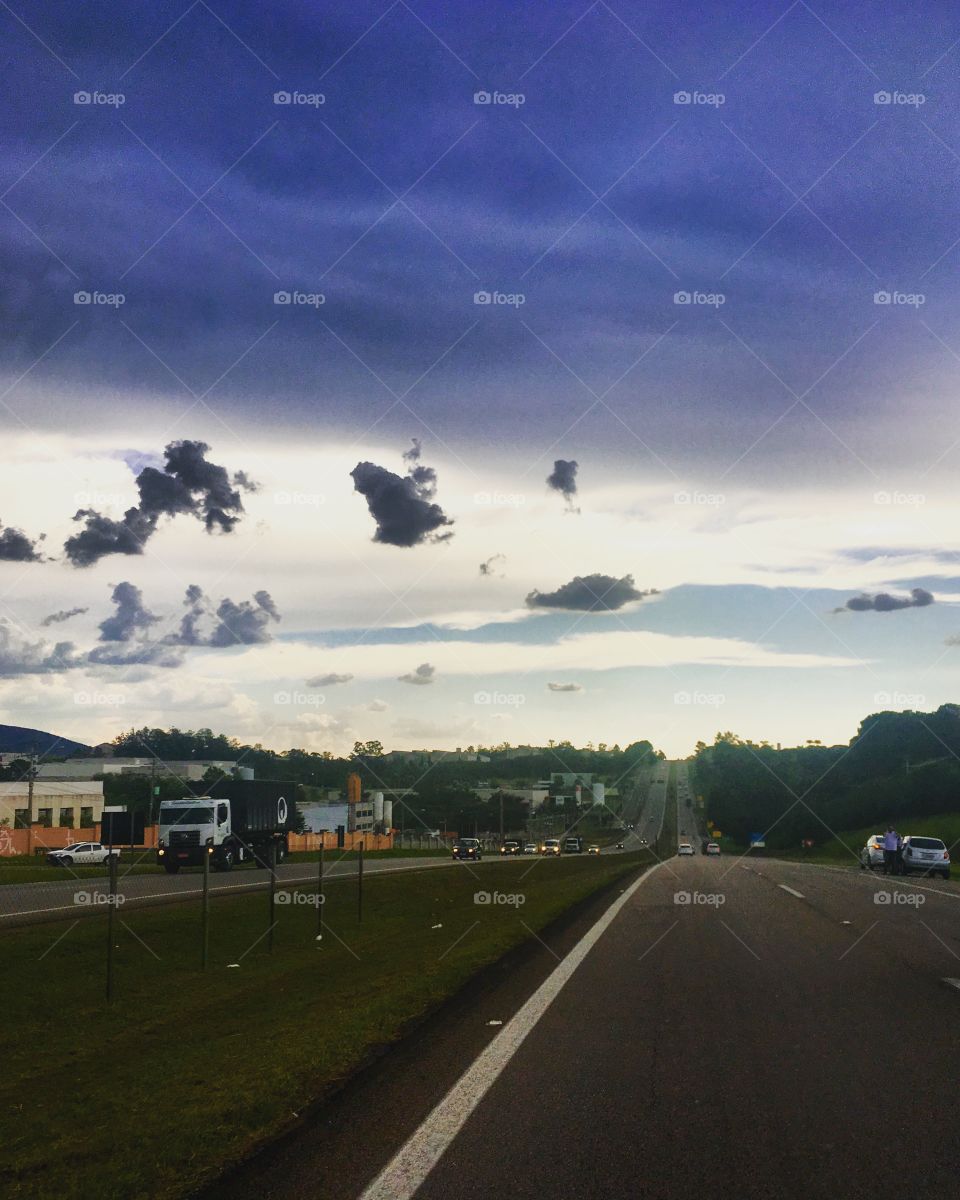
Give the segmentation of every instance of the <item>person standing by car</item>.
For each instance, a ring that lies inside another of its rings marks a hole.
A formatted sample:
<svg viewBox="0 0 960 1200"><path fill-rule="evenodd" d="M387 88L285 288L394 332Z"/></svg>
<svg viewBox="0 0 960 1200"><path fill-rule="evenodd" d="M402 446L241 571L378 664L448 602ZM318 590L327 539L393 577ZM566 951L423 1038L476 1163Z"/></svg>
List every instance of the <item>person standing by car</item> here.
<svg viewBox="0 0 960 1200"><path fill-rule="evenodd" d="M895 864L895 873L899 875L906 874L904 862L904 838L898 834L897 837L897 844Z"/></svg>
<svg viewBox="0 0 960 1200"><path fill-rule="evenodd" d="M899 835L892 825L888 825L888 828L883 838L884 859L883 870L884 875L897 873L897 860L900 841Z"/></svg>

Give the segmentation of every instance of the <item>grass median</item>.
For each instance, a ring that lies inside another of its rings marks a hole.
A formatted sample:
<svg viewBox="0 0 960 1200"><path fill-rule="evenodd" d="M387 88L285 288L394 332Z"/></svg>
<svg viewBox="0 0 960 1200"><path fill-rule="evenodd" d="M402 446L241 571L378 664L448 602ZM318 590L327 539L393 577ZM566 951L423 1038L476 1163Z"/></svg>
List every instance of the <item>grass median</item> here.
<svg viewBox="0 0 960 1200"><path fill-rule="evenodd" d="M62 1200L100 1195L169 1200L193 1190L251 1147L288 1126L302 1106L326 1094L379 1047L397 1039L411 1022L434 1008L478 971L583 898L649 861L644 854L487 862L364 879L363 919L358 919L356 881L331 879L326 888L323 940L317 942L318 914L308 886L289 891L291 901L277 905L270 953L268 893L211 899L208 972L201 972L200 906L192 903L157 909L118 909L114 917L115 1000L108 1008L104 1000L107 916L7 931L0 966L5 1015L0 1040L0 1103L6 1118L0 1192L24 1200L56 1195Z"/></svg>

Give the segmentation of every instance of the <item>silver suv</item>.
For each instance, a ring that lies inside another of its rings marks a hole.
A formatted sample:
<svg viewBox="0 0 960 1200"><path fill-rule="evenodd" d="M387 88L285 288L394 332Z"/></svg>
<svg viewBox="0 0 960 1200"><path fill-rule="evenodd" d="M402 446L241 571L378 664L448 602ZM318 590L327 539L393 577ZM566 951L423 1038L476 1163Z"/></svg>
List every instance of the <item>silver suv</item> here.
<svg viewBox="0 0 960 1200"><path fill-rule="evenodd" d="M950 860L949 851L941 839L919 836L905 836L903 840L902 862L904 875L908 875L912 871L939 874L945 879L950 879Z"/></svg>

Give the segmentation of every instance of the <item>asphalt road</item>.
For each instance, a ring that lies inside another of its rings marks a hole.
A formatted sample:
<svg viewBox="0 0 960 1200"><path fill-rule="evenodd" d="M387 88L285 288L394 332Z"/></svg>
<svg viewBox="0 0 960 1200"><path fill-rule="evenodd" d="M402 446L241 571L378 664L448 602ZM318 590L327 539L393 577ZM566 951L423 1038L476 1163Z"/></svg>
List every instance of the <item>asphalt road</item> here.
<svg viewBox="0 0 960 1200"><path fill-rule="evenodd" d="M882 1198L918 1193L955 1194L960 1163L960 1134L954 1113L960 997L960 951L960 890L950 883L890 880L863 873L768 861L698 856L671 859L546 938L547 943L513 960L310 1117L299 1131L231 1176L212 1196L244 1200L384 1200L510 1197L618 1198Z"/></svg>
<svg viewBox="0 0 960 1200"><path fill-rule="evenodd" d="M1 885L0 890L0 927L28 923L98 910L95 900L77 900L78 896L106 895L109 890L107 877ZM123 875L121 867L117 894L123 896L125 908L186 900L201 894L202 874L198 871L185 871L176 875L158 874ZM265 870L240 868L229 873L212 872L210 876L211 893L242 894L247 891L267 889L270 873ZM364 875L393 871L433 869L452 866L449 856L431 856L420 858L367 859L364 864ZM317 863L287 863L277 869L277 881L284 886L317 882ZM338 861L332 852L325 861L325 880L356 876L357 860Z"/></svg>

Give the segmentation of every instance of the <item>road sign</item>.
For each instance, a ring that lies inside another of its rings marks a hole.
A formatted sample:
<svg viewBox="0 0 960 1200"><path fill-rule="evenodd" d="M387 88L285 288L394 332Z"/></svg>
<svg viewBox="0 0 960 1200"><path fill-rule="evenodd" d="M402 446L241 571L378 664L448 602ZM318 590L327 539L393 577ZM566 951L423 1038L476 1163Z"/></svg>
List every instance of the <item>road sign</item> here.
<svg viewBox="0 0 960 1200"><path fill-rule="evenodd" d="M749 839L751 847L758 848L765 848L765 843L764 836L758 833L756 834L751 834Z"/></svg>

